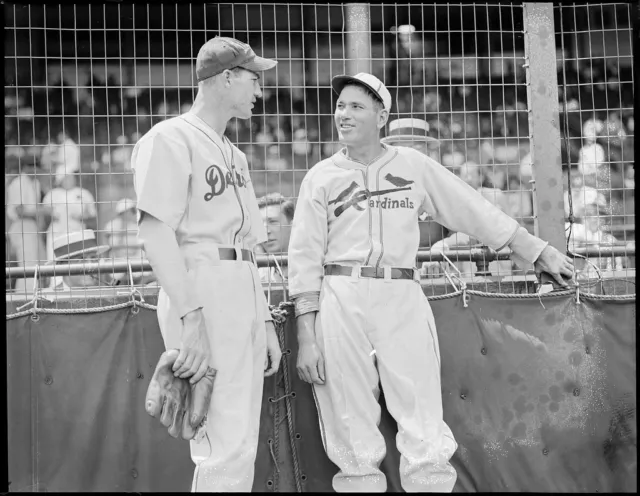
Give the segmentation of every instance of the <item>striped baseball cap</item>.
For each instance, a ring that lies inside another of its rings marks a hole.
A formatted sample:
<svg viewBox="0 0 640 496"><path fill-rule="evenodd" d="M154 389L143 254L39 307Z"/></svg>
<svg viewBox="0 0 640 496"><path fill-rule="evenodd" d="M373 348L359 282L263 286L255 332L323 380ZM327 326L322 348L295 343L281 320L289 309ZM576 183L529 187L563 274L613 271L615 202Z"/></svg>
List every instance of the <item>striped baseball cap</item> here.
<svg viewBox="0 0 640 496"><path fill-rule="evenodd" d="M400 144L407 141L412 142L418 141L422 142L429 141L438 142L435 138L428 136L429 128L428 122L422 119L416 118L400 118L390 122L388 126L388 133L386 137L381 140L388 145L393 143Z"/></svg>
<svg viewBox="0 0 640 496"><path fill-rule="evenodd" d="M362 72L353 76L343 75L335 76L332 80L332 89L339 95L344 87L349 83L355 83L365 87L374 93L382 103L385 110L390 111L392 103L392 99L390 93L382 81L372 74Z"/></svg>
<svg viewBox="0 0 640 496"><path fill-rule="evenodd" d="M232 38L217 36L208 41L200 48L196 61L196 74L198 82L202 81L221 73L225 70L240 67L255 72L259 72L274 68L278 61L260 57L256 55L249 45Z"/></svg>

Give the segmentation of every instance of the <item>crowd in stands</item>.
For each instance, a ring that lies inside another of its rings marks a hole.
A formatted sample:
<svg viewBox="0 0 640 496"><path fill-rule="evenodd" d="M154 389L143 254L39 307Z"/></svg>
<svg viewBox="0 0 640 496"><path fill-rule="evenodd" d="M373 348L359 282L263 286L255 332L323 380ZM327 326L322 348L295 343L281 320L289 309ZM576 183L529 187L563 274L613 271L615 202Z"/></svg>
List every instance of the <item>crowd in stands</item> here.
<svg viewBox="0 0 640 496"><path fill-rule="evenodd" d="M129 160L136 141L158 121L188 111L194 95L193 89L151 89L127 92L108 79L105 83L94 77L91 90L69 87L5 87L5 197L7 262L30 265L54 260L53 247L56 235L95 229L98 242L112 247L108 256L120 259L143 256L136 239L135 198ZM412 117L427 120L430 136L440 141L426 149L426 153L453 171L528 228L533 229L532 172L525 82L511 85L455 82L409 86L401 77L391 89L395 103L391 118ZM598 61L583 68L579 75L565 66L558 72L562 162L565 184L566 218L582 227L571 229L575 243L627 241L633 240L623 226L633 224L634 207L633 89L627 88L632 76L617 73L613 65ZM265 88L250 120L232 120L226 133L247 155L257 196L276 192L293 199L307 170L339 149L333 121L333 98L330 87L306 87L304 99L297 99L284 87ZM583 222L590 215L596 216L596 222ZM615 225L622 225L620 232L614 234Z"/></svg>

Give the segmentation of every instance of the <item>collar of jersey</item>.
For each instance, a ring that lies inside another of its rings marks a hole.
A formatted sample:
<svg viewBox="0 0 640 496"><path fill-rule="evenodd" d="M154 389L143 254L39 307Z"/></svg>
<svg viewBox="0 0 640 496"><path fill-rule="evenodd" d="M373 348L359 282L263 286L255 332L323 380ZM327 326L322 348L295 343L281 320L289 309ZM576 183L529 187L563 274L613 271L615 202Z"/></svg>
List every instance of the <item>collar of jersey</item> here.
<svg viewBox="0 0 640 496"><path fill-rule="evenodd" d="M227 154L232 153L231 144L230 142L228 147L223 137L222 137L210 127L207 123L191 112L190 111L181 115L181 118L197 128L207 136L219 147L228 170L232 168L231 161L232 157L228 157Z"/></svg>
<svg viewBox="0 0 640 496"><path fill-rule="evenodd" d="M189 111L181 115L182 118L191 124L199 129L204 133L211 139L219 146L225 148L226 146L222 137L216 132L205 122L193 113Z"/></svg>
<svg viewBox="0 0 640 496"><path fill-rule="evenodd" d="M396 152L396 151L387 145L386 147L386 151L368 165L352 160L343 153L344 148L341 149L332 156L333 162L339 167L347 169L365 169L369 167L374 167L391 159Z"/></svg>

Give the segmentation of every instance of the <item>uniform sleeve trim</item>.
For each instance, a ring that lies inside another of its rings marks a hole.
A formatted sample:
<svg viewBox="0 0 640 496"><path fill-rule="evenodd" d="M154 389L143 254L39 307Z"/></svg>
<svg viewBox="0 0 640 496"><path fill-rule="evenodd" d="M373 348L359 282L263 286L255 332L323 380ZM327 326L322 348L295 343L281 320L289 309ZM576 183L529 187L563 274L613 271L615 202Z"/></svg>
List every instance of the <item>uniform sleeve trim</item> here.
<svg viewBox="0 0 640 496"><path fill-rule="evenodd" d="M291 297L294 301L295 311L296 317L310 312L319 311L319 299L320 291L315 291L311 292L305 292Z"/></svg>

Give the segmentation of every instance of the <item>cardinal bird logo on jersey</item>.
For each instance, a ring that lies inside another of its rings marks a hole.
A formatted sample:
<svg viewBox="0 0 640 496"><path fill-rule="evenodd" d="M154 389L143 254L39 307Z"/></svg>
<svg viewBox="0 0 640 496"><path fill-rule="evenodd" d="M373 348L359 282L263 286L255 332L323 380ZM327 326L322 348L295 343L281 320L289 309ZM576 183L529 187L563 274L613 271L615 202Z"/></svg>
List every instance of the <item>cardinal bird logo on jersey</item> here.
<svg viewBox="0 0 640 496"><path fill-rule="evenodd" d="M393 176L393 175L389 173L383 178L392 184L397 187L403 187L408 186L414 183L414 181L405 179L401 177Z"/></svg>
<svg viewBox="0 0 640 496"><path fill-rule="evenodd" d="M399 187L396 188L374 191L363 189L354 181L345 189L337 195L334 199L329 201L327 205L332 205L337 204L334 211L334 215L338 217L351 207L358 211L363 211L366 209L359 204L365 201L370 201L370 207L378 206L382 208L413 208L413 205L408 198L402 201L394 200L387 203L387 198L374 202L370 199L375 196L379 196L402 191L411 190L410 185L414 182L387 174L384 179ZM398 203L398 207L386 206L393 203Z"/></svg>

